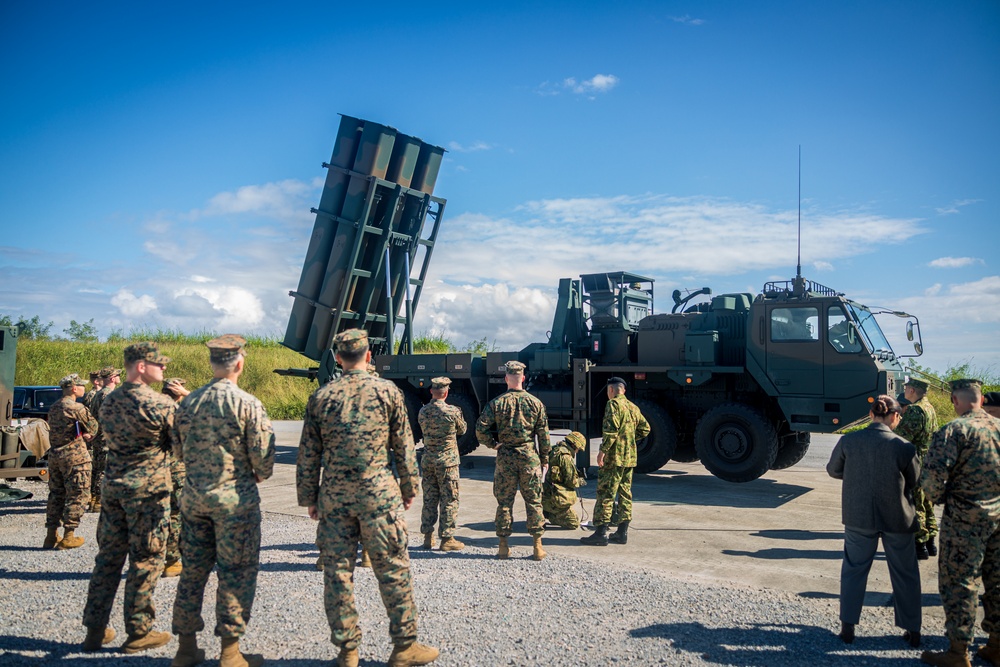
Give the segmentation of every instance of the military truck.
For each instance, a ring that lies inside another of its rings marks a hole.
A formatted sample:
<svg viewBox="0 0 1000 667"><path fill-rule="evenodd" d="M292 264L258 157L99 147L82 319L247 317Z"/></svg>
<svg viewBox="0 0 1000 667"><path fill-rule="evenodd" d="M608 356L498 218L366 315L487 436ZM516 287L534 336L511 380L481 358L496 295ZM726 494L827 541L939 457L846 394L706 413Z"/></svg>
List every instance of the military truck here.
<svg viewBox="0 0 1000 667"><path fill-rule="evenodd" d="M503 365L514 358L528 365L526 388L546 405L551 428L577 430L590 437L600 436L608 377L624 377L630 395L651 424L651 435L639 444L637 472L653 472L672 460L686 462L700 460L711 473L730 482L750 482L769 470L791 467L807 453L811 433L831 433L863 418L877 394L895 394L902 385L904 368L876 321L876 314L890 314L906 319L906 335L918 356L922 352L918 319L903 312L871 309L834 290L796 275L791 281L766 283L759 294L733 293L714 295L708 287L685 294L675 290L671 313L654 313L654 279L625 271L588 274L560 280L556 310L547 340L508 352L413 355L411 324L441 222L445 201L432 196L433 178L406 182L405 150L393 146L399 136L410 147L411 139L387 127L344 116L335 150L309 249L284 344L319 362L319 368L278 371L327 381L338 373L330 346L336 332L358 326L369 330L377 372L403 389L416 438L421 436L415 413L429 398L430 378L444 374L452 379L449 401L461 408L467 422L474 422L485 403L506 390ZM458 443L463 456L477 447L472 428ZM355 199L365 206L341 204L354 183ZM435 150L419 141L416 156ZM302 287L322 284L322 296ZM590 461L590 451L581 454L581 465ZM352 208L352 217L332 212ZM392 335L402 326L400 340Z"/></svg>

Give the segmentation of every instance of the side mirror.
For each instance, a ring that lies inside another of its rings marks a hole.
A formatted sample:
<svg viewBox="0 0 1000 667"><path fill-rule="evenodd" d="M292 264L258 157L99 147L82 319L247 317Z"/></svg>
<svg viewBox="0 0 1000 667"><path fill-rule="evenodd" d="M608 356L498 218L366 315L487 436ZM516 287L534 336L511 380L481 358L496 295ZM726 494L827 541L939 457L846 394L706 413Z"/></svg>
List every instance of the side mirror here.
<svg viewBox="0 0 1000 667"><path fill-rule="evenodd" d="M906 327L906 337L908 341L913 341L914 336L913 335L913 322L907 322Z"/></svg>

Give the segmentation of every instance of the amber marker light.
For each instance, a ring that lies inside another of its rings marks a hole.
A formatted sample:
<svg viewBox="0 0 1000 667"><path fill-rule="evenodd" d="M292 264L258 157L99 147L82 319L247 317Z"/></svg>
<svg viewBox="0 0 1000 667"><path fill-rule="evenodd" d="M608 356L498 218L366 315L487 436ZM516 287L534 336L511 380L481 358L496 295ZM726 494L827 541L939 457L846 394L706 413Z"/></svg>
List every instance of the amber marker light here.
<svg viewBox="0 0 1000 667"><path fill-rule="evenodd" d="M870 404L873 404L875 400L874 397L870 397L867 399Z"/></svg>
<svg viewBox="0 0 1000 667"><path fill-rule="evenodd" d="M636 380L646 380L646 373L642 372L638 373L635 373L634 378Z"/></svg>
<svg viewBox="0 0 1000 667"><path fill-rule="evenodd" d="M832 421L833 424L835 425L839 424L839 419L837 418L833 418Z"/></svg>
<svg viewBox="0 0 1000 667"><path fill-rule="evenodd" d="M689 384L693 383L692 382L692 378L691 377L687 377L686 379L686 383Z"/></svg>

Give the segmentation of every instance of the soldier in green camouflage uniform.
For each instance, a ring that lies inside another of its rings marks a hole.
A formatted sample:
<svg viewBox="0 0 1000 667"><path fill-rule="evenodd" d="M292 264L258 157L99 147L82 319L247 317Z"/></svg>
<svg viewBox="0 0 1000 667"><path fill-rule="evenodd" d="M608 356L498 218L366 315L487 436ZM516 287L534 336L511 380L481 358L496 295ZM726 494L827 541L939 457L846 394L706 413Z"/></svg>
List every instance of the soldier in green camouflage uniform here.
<svg viewBox="0 0 1000 667"><path fill-rule="evenodd" d="M93 387L85 393L81 400L84 406L93 413L93 399L103 386L100 377L100 371L93 371L89 373L89 379Z"/></svg>
<svg viewBox="0 0 1000 667"><path fill-rule="evenodd" d="M92 441L93 471L91 483L91 499L90 512L100 512L101 504L101 484L105 473L107 453L107 444L104 437L104 429L100 428L96 436ZM101 370L99 375L102 387L93 397L91 403L91 410L94 416L101 422L100 409L108 395L120 385L120 371L112 367L106 367Z"/></svg>
<svg viewBox="0 0 1000 667"><path fill-rule="evenodd" d="M646 437L650 432L650 426L637 407L625 397L626 387L623 378L611 377L607 384L608 402L605 409L602 431L603 439L597 461L599 467L597 493L594 515L595 534L580 539L583 544L605 546L610 542L626 544L632 511L632 500L631 487L633 471L637 461L636 440ZM619 503L619 526L614 534L607 536L607 526L611 518L612 508L617 493Z"/></svg>
<svg viewBox="0 0 1000 667"><path fill-rule="evenodd" d="M439 534L442 551L460 551L465 545L453 537L455 529L459 504L459 456L457 438L465 434L467 427L460 408L446 403L451 381L448 377L432 378L431 389L432 401L421 408L417 417L423 434L424 449L421 464L423 484L423 503L421 517L421 531L424 537L424 548L433 548L433 534L440 506L440 519Z"/></svg>
<svg viewBox="0 0 1000 667"><path fill-rule="evenodd" d="M263 663L262 656L241 654L238 641L245 633L255 595L259 563L261 512L257 483L272 476L275 452L273 429L261 401L236 386L244 369L246 341L238 335L226 334L207 342L214 379L187 395L178 407L174 428L174 456L183 462L187 475L181 499L181 549L184 560L173 608L173 631L179 636L179 648L173 664L177 667L196 664L204 658L204 651L197 647L197 633L203 630L202 606L205 587L212 569L217 567L216 622L214 632L222 641L221 667L257 666Z"/></svg>
<svg viewBox="0 0 1000 667"><path fill-rule="evenodd" d="M895 433L911 442L916 448L919 461L922 465L931 439L938 427L936 413L926 394L928 386L926 382L916 379L910 379L904 386L905 409L903 417ZM937 555L936 537L939 532L932 504L919 486L913 491L918 520L918 531L916 535L916 547L918 559L923 560Z"/></svg>
<svg viewBox="0 0 1000 667"><path fill-rule="evenodd" d="M547 461L551 447L545 408L541 401L523 389L525 365L517 360L506 363L505 375L508 391L489 402L477 421L476 433L479 443L497 451L493 492L498 504L495 520L496 533L499 538L498 559L509 558L508 538L512 533L512 507L519 487L525 504L528 530L534 541L533 560L541 560L547 555L541 544L545 521L541 501L541 461ZM498 437L494 442L494 432Z"/></svg>
<svg viewBox="0 0 1000 667"><path fill-rule="evenodd" d="M586 484L576 468L576 454L586 448L586 440L584 435L574 431L569 434L551 450L548 460L548 470L542 492L542 503L544 515L547 521L566 529L579 529L580 520L574 509L578 499L576 489Z"/></svg>
<svg viewBox="0 0 1000 667"><path fill-rule="evenodd" d="M959 417L947 424L935 434L927 453L920 483L931 502L945 505L940 535L939 590L946 617L946 634L950 642L950 651L938 653L925 652L921 659L928 664L945 666L970 664L967 650L974 637L978 600L977 576L981 576L985 592L982 599L985 614L982 626L989 634L989 643L979 650L979 655L994 665L1000 665L1000 421L991 417L982 409L981 382L965 379L951 382L951 400Z"/></svg>
<svg viewBox="0 0 1000 667"><path fill-rule="evenodd" d="M76 400L83 392L85 382L74 373L61 379L59 383L64 395L50 407L48 418L50 448L48 454L48 484L50 492L47 503L46 524L47 533L42 548L68 549L81 546L85 540L74 535L89 501L91 466L91 457L85 444L97 431L97 423L87 409ZM64 536L60 541L57 531L60 525L65 529Z"/></svg>
<svg viewBox="0 0 1000 667"><path fill-rule="evenodd" d="M165 562L163 576L168 578L179 576L182 570L182 564L180 550L181 518L180 501L186 478L186 471L183 461L170 451L168 457L172 487L170 502L170 515L169 534L165 556ZM171 378L164 381L161 393L178 402L191 393L184 387L186 380L179 378Z"/></svg>
<svg viewBox="0 0 1000 667"><path fill-rule="evenodd" d="M89 586L83 621L88 630L83 651L97 651L107 640L107 628L126 556L129 562L124 599L125 625L128 637L121 650L129 654L161 646L170 640L171 634L152 630L155 614L153 594L163 568L163 559L168 532L169 500L171 485L166 458L176 403L149 387L151 383L162 382L164 366L171 360L160 354L154 342L131 344L123 351L128 380L118 389L108 394L101 405L101 426L108 449L108 462L103 488L102 507L97 529L99 549Z"/></svg>
<svg viewBox="0 0 1000 667"><path fill-rule="evenodd" d="M426 664L437 658L438 650L417 642L417 609L413 594L404 511L410 507L419 490L414 445L402 392L393 383L372 376L365 370L371 357L366 331L353 329L338 334L334 340L335 359L343 369L343 375L318 389L308 400L298 452L296 481L299 506L307 507L309 516L318 521L317 540L324 566L324 604L331 631L331 641L340 648L337 665L358 666L358 647L361 637L353 591L353 576L358 542L367 548L389 620L389 631L394 647L388 664L394 666ZM390 450L395 456L398 483L388 465Z"/></svg>

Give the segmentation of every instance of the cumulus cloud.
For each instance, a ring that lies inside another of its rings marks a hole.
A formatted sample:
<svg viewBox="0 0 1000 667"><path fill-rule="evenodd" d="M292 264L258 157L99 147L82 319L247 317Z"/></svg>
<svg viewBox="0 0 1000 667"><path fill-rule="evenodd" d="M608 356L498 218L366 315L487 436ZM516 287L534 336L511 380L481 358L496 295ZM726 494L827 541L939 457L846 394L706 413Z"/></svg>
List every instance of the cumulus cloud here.
<svg viewBox="0 0 1000 667"><path fill-rule="evenodd" d="M301 214L301 205L303 197L314 192L319 183L308 184L301 181L289 179L284 181L241 187L234 191L218 193L210 199L205 208L192 212L197 217L229 216L249 213L273 219L287 219Z"/></svg>
<svg viewBox="0 0 1000 667"><path fill-rule="evenodd" d="M949 257L936 258L927 265L934 268L959 268L976 264L984 264L983 260L979 258L967 257Z"/></svg>
<svg viewBox="0 0 1000 667"><path fill-rule="evenodd" d="M606 93L616 87L621 80L613 74L597 74L588 79L580 80L574 77L565 78L560 83L544 82L535 90L539 95L557 95L563 92L568 92L578 95L585 96L589 99L596 99L596 95Z"/></svg>
<svg viewBox="0 0 1000 667"><path fill-rule="evenodd" d="M122 287L111 299L110 303L114 306L127 318L137 319L145 317L157 309L157 304L155 299L151 296L147 294L137 296L132 292Z"/></svg>
<svg viewBox="0 0 1000 667"><path fill-rule="evenodd" d="M206 311L202 305L202 301L211 307L211 317L215 328L219 330L244 331L258 326L262 323L265 313L261 300L246 288L231 285L215 287L189 287L174 292L174 298L180 307L197 307L199 315L204 316Z"/></svg>
<svg viewBox="0 0 1000 667"><path fill-rule="evenodd" d="M824 261L813 261L813 267L818 271L833 271L834 267L831 263Z"/></svg>

